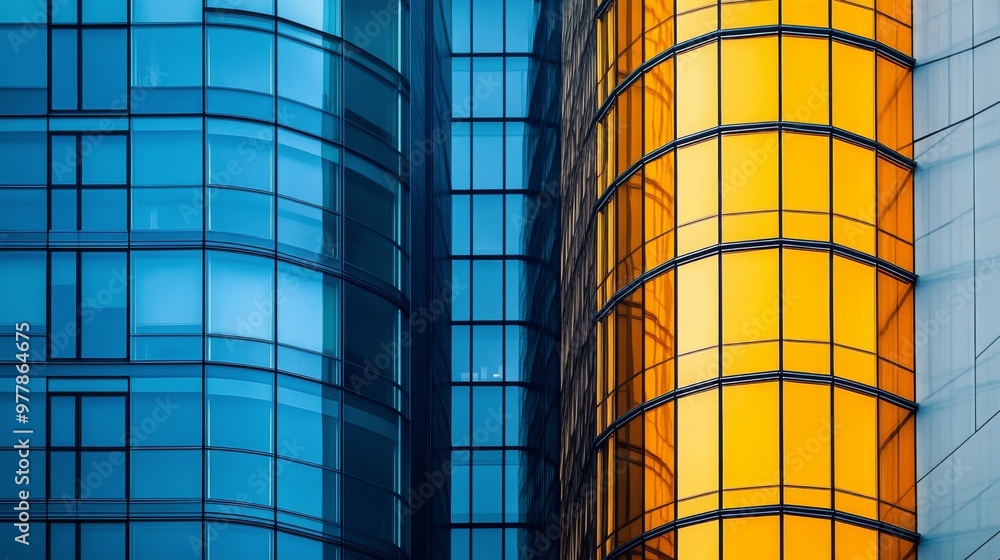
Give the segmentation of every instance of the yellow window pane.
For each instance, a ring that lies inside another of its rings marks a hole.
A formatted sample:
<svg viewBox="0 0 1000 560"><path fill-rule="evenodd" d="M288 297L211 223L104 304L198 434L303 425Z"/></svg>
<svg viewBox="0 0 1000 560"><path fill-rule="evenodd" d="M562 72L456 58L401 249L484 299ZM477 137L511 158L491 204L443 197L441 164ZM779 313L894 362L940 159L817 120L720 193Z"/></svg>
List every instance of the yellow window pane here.
<svg viewBox="0 0 1000 560"><path fill-rule="evenodd" d="M724 344L778 339L780 321L781 302L778 296L778 250L772 249L727 253L723 254L723 340Z"/></svg>
<svg viewBox="0 0 1000 560"><path fill-rule="evenodd" d="M782 0L782 23L789 25L799 25L817 27L824 27L828 26L828 0Z"/></svg>
<svg viewBox="0 0 1000 560"><path fill-rule="evenodd" d="M839 0L833 0L832 12L834 28L870 39L874 38L874 10ZM859 4L865 4L866 0L852 0Z"/></svg>
<svg viewBox="0 0 1000 560"><path fill-rule="evenodd" d="M674 402L670 401L645 413L645 429L644 433L645 445L644 463L645 493L644 499L645 511L650 511L665 505L673 503L675 474L674 461Z"/></svg>
<svg viewBox="0 0 1000 560"><path fill-rule="evenodd" d="M913 42L913 36L912 29L908 26L902 24L894 19L884 16L881 14L876 14L876 40L907 55L912 56Z"/></svg>
<svg viewBox="0 0 1000 560"><path fill-rule="evenodd" d="M784 36L782 40L782 120L789 121L822 124L829 124L829 42L825 39L821 39Z"/></svg>
<svg viewBox="0 0 1000 560"><path fill-rule="evenodd" d="M645 204L644 237L647 242L673 229L675 216L674 185L674 152L669 152L645 165Z"/></svg>
<svg viewBox="0 0 1000 560"><path fill-rule="evenodd" d="M826 343L819 343L784 341L783 346L783 366L786 371L820 374L830 374L830 345Z"/></svg>
<svg viewBox="0 0 1000 560"><path fill-rule="evenodd" d="M778 238L778 212L756 212L742 214L728 215L723 218L723 242L732 242L759 239Z"/></svg>
<svg viewBox="0 0 1000 560"><path fill-rule="evenodd" d="M876 398L840 388L834 388L834 459L835 473L834 477L836 488L859 495L872 497L876 497L877 464L876 460L877 444L876 439L877 425Z"/></svg>
<svg viewBox="0 0 1000 560"><path fill-rule="evenodd" d="M763 516L727 519L723 523L723 540L724 560L778 560L780 556L780 516ZM696 555L695 558L703 558Z"/></svg>
<svg viewBox="0 0 1000 560"><path fill-rule="evenodd" d="M722 358L722 370L724 376L738 375L772 371L777 371L779 367L779 344L776 340L771 342L762 342L727 345L723 347Z"/></svg>
<svg viewBox="0 0 1000 560"><path fill-rule="evenodd" d="M824 252L788 249L784 251L783 272L783 300L784 336L785 340L829 341L830 337L829 321L830 317L830 255Z"/></svg>
<svg viewBox="0 0 1000 560"><path fill-rule="evenodd" d="M718 125L718 43L710 44L682 53L677 58L677 78L676 82L677 100L677 135L683 136L714 127ZM702 10L707 13L711 11L714 20L714 10Z"/></svg>
<svg viewBox="0 0 1000 560"><path fill-rule="evenodd" d="M879 56L877 60L877 69L878 75L877 92L878 138L879 142L912 158L913 128L913 95L912 74L910 70L893 62L886 58Z"/></svg>
<svg viewBox="0 0 1000 560"><path fill-rule="evenodd" d="M646 153L661 147L673 140L674 99L673 78L673 57L655 66L644 75L645 131L645 149Z"/></svg>
<svg viewBox="0 0 1000 560"><path fill-rule="evenodd" d="M834 341L838 344L870 352L875 351L876 311L875 287L876 271L873 266L839 256L834 256L834 267L833 305L834 313Z"/></svg>
<svg viewBox="0 0 1000 560"><path fill-rule="evenodd" d="M778 382L772 382L731 385L723 387L723 479L724 489L754 488L779 485L779 429ZM748 501L736 507L750 507L764 504Z"/></svg>
<svg viewBox="0 0 1000 560"><path fill-rule="evenodd" d="M784 519L784 557L789 560L831 560L831 529L829 520L807 517L787 515Z"/></svg>
<svg viewBox="0 0 1000 560"><path fill-rule="evenodd" d="M682 227L678 229L677 249L677 255L681 256L696 250L718 243L718 218L712 217Z"/></svg>
<svg viewBox="0 0 1000 560"><path fill-rule="evenodd" d="M871 224L875 222L875 193L876 159L874 151L858 145L834 139L833 151L834 171L834 213Z"/></svg>
<svg viewBox="0 0 1000 560"><path fill-rule="evenodd" d="M777 120L778 82L777 36L724 40L722 48L722 114L723 124L746 123ZM682 105L681 110L686 111L687 107Z"/></svg>
<svg viewBox="0 0 1000 560"><path fill-rule="evenodd" d="M618 130L617 143L618 151L616 176L620 174L641 159L643 146L643 118L642 99L643 93L641 80L636 80L617 99L618 106L616 110L618 121Z"/></svg>
<svg viewBox="0 0 1000 560"><path fill-rule="evenodd" d="M713 138L691 145L681 147L677 152L677 202L678 224L686 224L718 213L718 138Z"/></svg>
<svg viewBox="0 0 1000 560"><path fill-rule="evenodd" d="M778 210L778 141L776 132L728 135L723 137L723 164L722 209L723 213L751 212L757 211Z"/></svg>
<svg viewBox="0 0 1000 560"><path fill-rule="evenodd" d="M834 346L834 367L833 371L836 376L872 386L876 385L876 354L838 346Z"/></svg>
<svg viewBox="0 0 1000 560"><path fill-rule="evenodd" d="M676 10L678 14L682 14L694 10L714 4L716 0L676 0ZM670 0L653 0L653 3L661 3L668 4Z"/></svg>
<svg viewBox="0 0 1000 560"><path fill-rule="evenodd" d="M783 133L782 204L784 209L829 213L829 158L829 137L825 136L787 132Z"/></svg>
<svg viewBox="0 0 1000 560"><path fill-rule="evenodd" d="M833 46L833 110L834 126L853 132L870 139L874 139L875 103L875 91L874 76L875 52L834 41Z"/></svg>
<svg viewBox="0 0 1000 560"><path fill-rule="evenodd" d="M649 368L674 356L674 290L673 271L669 271L654 278L645 284L644 295L645 367Z"/></svg>
<svg viewBox="0 0 1000 560"><path fill-rule="evenodd" d="M722 28L738 28L778 24L778 4L776 0L723 0L722 5Z"/></svg>
<svg viewBox="0 0 1000 560"><path fill-rule="evenodd" d="M673 45L673 2L665 0L646 1L644 5L645 49L645 55L647 60L665 50Z"/></svg>
<svg viewBox="0 0 1000 560"><path fill-rule="evenodd" d="M717 378L719 374L719 353L715 347L691 353L678 357L678 387L684 387L704 380Z"/></svg>
<svg viewBox="0 0 1000 560"><path fill-rule="evenodd" d="M835 531L836 536L835 545L836 552L834 560L855 560L863 558L871 558L873 554L877 555L878 547L876 531L837 521Z"/></svg>
<svg viewBox="0 0 1000 560"><path fill-rule="evenodd" d="M719 452L718 415L719 397L717 388L681 398L678 402L677 430L678 434L678 464L677 468L678 484L678 495L681 499L717 491L719 482Z"/></svg>
<svg viewBox="0 0 1000 560"><path fill-rule="evenodd" d="M683 527L678 529L677 548L677 558L704 559L714 559L719 557L720 549L718 520Z"/></svg>
<svg viewBox="0 0 1000 560"><path fill-rule="evenodd" d="M718 345L718 315L719 303L718 288L719 284L718 256L712 256L678 267L678 323L684 326L678 333L678 352L683 354L691 351Z"/></svg>
<svg viewBox="0 0 1000 560"><path fill-rule="evenodd" d="M677 24L677 42L681 43L690 39L701 36L714 31L718 29L718 9L713 0L711 7L696 10L681 14L676 18Z"/></svg>
<svg viewBox="0 0 1000 560"><path fill-rule="evenodd" d="M830 387L827 385L790 382L785 381L784 385L783 402L783 437L784 483L788 486L796 486L816 488L830 488L830 479L831 442L833 437L830 414ZM787 504L802 505L790 500L786 495Z"/></svg>

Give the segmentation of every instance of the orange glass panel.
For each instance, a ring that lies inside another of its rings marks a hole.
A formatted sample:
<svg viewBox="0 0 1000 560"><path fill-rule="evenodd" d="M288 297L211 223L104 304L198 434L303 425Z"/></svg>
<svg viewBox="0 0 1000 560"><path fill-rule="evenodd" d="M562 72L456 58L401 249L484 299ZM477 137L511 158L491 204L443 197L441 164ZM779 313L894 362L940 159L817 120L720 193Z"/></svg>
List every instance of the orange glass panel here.
<svg viewBox="0 0 1000 560"><path fill-rule="evenodd" d="M834 256L834 341L838 344L870 352L875 352L876 301L875 292L875 270L873 266L839 256ZM839 376L847 373L834 370Z"/></svg>
<svg viewBox="0 0 1000 560"><path fill-rule="evenodd" d="M713 2L709 7L700 9L693 11L682 13L679 6L676 26L677 42L681 43L690 39L709 33L718 29L718 8Z"/></svg>
<svg viewBox="0 0 1000 560"><path fill-rule="evenodd" d="M783 388L783 456L784 466L783 475L787 493L789 486L820 488L830 488L830 473L831 446L833 437L830 413L830 386L823 384L811 384L785 381ZM827 490L824 503L804 503L786 498L786 503L793 505L809 505L819 507L829 507L829 494Z"/></svg>
<svg viewBox="0 0 1000 560"><path fill-rule="evenodd" d="M782 119L788 121L821 124L828 124L830 95L829 78L829 41L822 39L783 36L782 41Z"/></svg>
<svg viewBox="0 0 1000 560"><path fill-rule="evenodd" d="M707 140L679 148L677 152L677 212L678 224L685 224L719 213L718 158L718 139L714 137Z"/></svg>
<svg viewBox="0 0 1000 560"><path fill-rule="evenodd" d="M777 560L781 557L780 548L780 516L762 516L727 519L723 521L723 540L724 560ZM704 558L699 556L695 558Z"/></svg>
<svg viewBox="0 0 1000 560"><path fill-rule="evenodd" d="M617 116L618 120L617 139L618 154L616 175L619 175L641 159L642 153L643 129L642 96L642 80L637 80L631 84L625 92L618 97Z"/></svg>
<svg viewBox="0 0 1000 560"><path fill-rule="evenodd" d="M676 557L675 533L670 531L646 542L646 551L645 560L674 560Z"/></svg>
<svg viewBox="0 0 1000 560"><path fill-rule="evenodd" d="M784 336L786 340L796 340L826 342L830 340L830 255L824 252L786 249L783 255L783 273L782 304L784 323Z"/></svg>
<svg viewBox="0 0 1000 560"><path fill-rule="evenodd" d="M722 44L722 124L747 123L777 120L778 112L778 41L776 36L724 40ZM682 105L681 110L686 111L687 107Z"/></svg>
<svg viewBox="0 0 1000 560"><path fill-rule="evenodd" d="M719 396L717 388L680 398L678 404L677 433L678 433L677 476L678 499L683 499L719 491ZM716 509L718 505L717 499L712 507L706 509ZM701 554L694 553L693 557L701 557Z"/></svg>
<svg viewBox="0 0 1000 560"><path fill-rule="evenodd" d="M673 230L675 220L674 173L674 153L672 151L645 165L645 184L644 229L646 269L650 270L672 258L674 254L673 235L665 235Z"/></svg>
<svg viewBox="0 0 1000 560"><path fill-rule="evenodd" d="M673 46L673 7L674 2L657 0L645 2L644 8L645 46L645 56L647 60Z"/></svg>
<svg viewBox="0 0 1000 560"><path fill-rule="evenodd" d="M840 0L833 0L832 10L833 22L833 27L840 30L867 38L874 39L874 11L870 8L863 7L855 4L864 4L865 0L859 0L855 3L850 3Z"/></svg>
<svg viewBox="0 0 1000 560"><path fill-rule="evenodd" d="M677 542L678 548L678 559L690 558L695 559L707 559L719 557L720 550L718 521L710 521L680 528L678 532Z"/></svg>
<svg viewBox="0 0 1000 560"><path fill-rule="evenodd" d="M769 25L776 25L778 21L778 2L774 0L722 0L722 6L721 19L723 28L738 28Z"/></svg>
<svg viewBox="0 0 1000 560"><path fill-rule="evenodd" d="M675 488L674 441L674 402L670 401L645 412L645 487L644 508L646 512L646 528L657 527L673 519L673 504Z"/></svg>
<svg viewBox="0 0 1000 560"><path fill-rule="evenodd" d="M914 368L915 349L914 344L914 285L900 280L881 271L878 275L878 328L879 356L911 370Z"/></svg>
<svg viewBox="0 0 1000 560"><path fill-rule="evenodd" d="M872 558L878 558L878 544L876 531L837 521L835 529L835 560L852 560Z"/></svg>
<svg viewBox="0 0 1000 560"><path fill-rule="evenodd" d="M877 468L876 453L877 449L876 432L877 427L876 398L840 388L834 388L834 457L835 473L834 477L836 488L861 496L876 497Z"/></svg>
<svg viewBox="0 0 1000 560"><path fill-rule="evenodd" d="M718 59L718 43L710 44L679 54L677 58L677 77L676 81L677 101L677 135L680 137L713 127L718 126L718 98L719 94ZM714 9L702 11L714 13Z"/></svg>
<svg viewBox="0 0 1000 560"><path fill-rule="evenodd" d="M712 217L690 224L678 228L677 235L677 255L681 256L696 250L718 243L718 217Z"/></svg>
<svg viewBox="0 0 1000 560"><path fill-rule="evenodd" d="M683 325L683 329L678 329L677 338L678 352L683 354L718 344L719 334L718 316L719 308L719 281L718 256L712 256L683 265L678 268L678 324Z"/></svg>
<svg viewBox="0 0 1000 560"><path fill-rule="evenodd" d="M644 75L645 129L645 154L660 147L673 140L674 108L673 67L674 59L670 58L655 66Z"/></svg>
<svg viewBox="0 0 1000 560"><path fill-rule="evenodd" d="M715 4L716 0L676 0L676 9L678 14L682 14L694 10ZM669 3L669 0L654 0L654 3L657 2Z"/></svg>
<svg viewBox="0 0 1000 560"><path fill-rule="evenodd" d="M779 400L778 381L771 382L728 385L723 388L723 479L724 489L754 488L759 490L732 502L724 496L724 507L753 507L777 502L777 492L764 492L762 488L778 486L779 460Z"/></svg>
<svg viewBox="0 0 1000 560"><path fill-rule="evenodd" d="M782 23L789 25L799 25L815 27L827 27L829 22L828 15L828 4L829 0L782 0Z"/></svg>
<svg viewBox="0 0 1000 560"><path fill-rule="evenodd" d="M829 195L830 171L830 141L828 136L812 135L787 132L782 135L783 140L782 189L782 206L785 210L782 237L800 239L829 240L829 222L830 200Z"/></svg>
<svg viewBox="0 0 1000 560"><path fill-rule="evenodd" d="M880 498L882 502L880 509L880 520L914 531L916 530L915 421L914 413L885 401L879 401L879 444Z"/></svg>
<svg viewBox="0 0 1000 560"><path fill-rule="evenodd" d="M912 33L912 29L896 20L892 19L881 14L876 14L876 40L907 55L912 55L913 40Z"/></svg>
<svg viewBox="0 0 1000 560"><path fill-rule="evenodd" d="M874 228L867 225L875 223L875 155L874 151L855 144L834 139L833 151L834 171L834 190L833 209L836 214L852 219L848 220L835 220L834 241L873 254L874 250Z"/></svg>
<svg viewBox="0 0 1000 560"><path fill-rule="evenodd" d="M798 516L786 515L784 519L784 557L789 560L830 560L831 554L831 528L829 520Z"/></svg>
<svg viewBox="0 0 1000 560"><path fill-rule="evenodd" d="M877 56L877 111L878 121L877 126L879 142L909 157L913 156L913 93L912 74L910 70L899 65L882 56Z"/></svg>
<svg viewBox="0 0 1000 560"><path fill-rule="evenodd" d="M674 332L674 293L675 287L673 277L674 272L672 270L655 277L644 285L645 297L645 367L649 368L674 356L675 341Z"/></svg>
<svg viewBox="0 0 1000 560"><path fill-rule="evenodd" d="M872 51L834 41L832 57L833 79L833 112L834 126L845 129L870 139L874 139L875 113L874 107L875 95L875 57ZM836 5L843 4L835 0Z"/></svg>
<svg viewBox="0 0 1000 560"><path fill-rule="evenodd" d="M774 210L778 210L778 183L779 155L777 132L727 135L723 136L723 165L722 210L724 214Z"/></svg>
<svg viewBox="0 0 1000 560"><path fill-rule="evenodd" d="M723 321L722 328L724 344L778 339L779 333L781 305L778 287L779 262L777 249L724 253L722 273Z"/></svg>
<svg viewBox="0 0 1000 560"><path fill-rule="evenodd" d="M678 387L684 387L704 380L717 378L719 374L719 350L715 347L679 356L677 369Z"/></svg>

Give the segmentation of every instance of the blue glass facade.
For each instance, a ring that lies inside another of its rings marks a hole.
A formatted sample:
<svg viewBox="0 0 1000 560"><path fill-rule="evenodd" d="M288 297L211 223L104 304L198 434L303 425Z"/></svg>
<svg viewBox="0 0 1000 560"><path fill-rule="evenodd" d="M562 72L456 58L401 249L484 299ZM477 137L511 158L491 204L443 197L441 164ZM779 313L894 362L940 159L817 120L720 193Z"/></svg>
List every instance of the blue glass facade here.
<svg viewBox="0 0 1000 560"><path fill-rule="evenodd" d="M410 479L410 384L411 232L409 3L352 0L15 0L0 4L0 343L4 367L16 367L17 322L30 324L30 422L25 426L5 417L5 429L32 428L31 483L23 487L5 475L1 551L10 552L14 495L30 489L31 546L15 550L21 559L318 559L409 558L410 537L403 506ZM17 465L17 453L6 445L0 463Z"/></svg>
<svg viewBox="0 0 1000 560"><path fill-rule="evenodd" d="M558 322L558 262L558 220L556 200L558 173L558 3L538 0L452 0L452 42L451 269L453 285L469 287L451 302L451 419L450 554L453 559L496 560L558 557L558 547L546 529L556 523L558 460Z"/></svg>

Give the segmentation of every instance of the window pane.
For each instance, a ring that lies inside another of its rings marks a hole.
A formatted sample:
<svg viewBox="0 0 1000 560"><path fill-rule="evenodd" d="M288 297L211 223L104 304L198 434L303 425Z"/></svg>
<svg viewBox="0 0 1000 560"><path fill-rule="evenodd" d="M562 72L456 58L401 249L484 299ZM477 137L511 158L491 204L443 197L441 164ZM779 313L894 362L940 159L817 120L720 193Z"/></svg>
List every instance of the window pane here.
<svg viewBox="0 0 1000 560"><path fill-rule="evenodd" d="M878 424L877 419L876 398L840 388L834 388L834 436L835 482L837 490L844 490L863 496L875 497L877 472L876 453L877 447L876 428Z"/></svg>
<svg viewBox="0 0 1000 560"><path fill-rule="evenodd" d="M278 236L279 250L309 258L334 259L340 258L340 240L339 217L335 214L316 207L298 203L283 199L278 199Z"/></svg>
<svg viewBox="0 0 1000 560"><path fill-rule="evenodd" d="M262 451L271 451L273 446L272 438L273 434L273 375L233 368L211 367L207 384L207 403L208 445Z"/></svg>
<svg viewBox="0 0 1000 560"><path fill-rule="evenodd" d="M474 164L472 168L472 183L474 189L503 189L503 175L504 159L499 155L503 153L504 138L503 133L503 124L494 122L480 122L473 124L472 155Z"/></svg>
<svg viewBox="0 0 1000 560"><path fill-rule="evenodd" d="M202 255L200 251L157 251L153 252L134 252L132 256L133 276L133 334L200 334L202 319Z"/></svg>
<svg viewBox="0 0 1000 560"><path fill-rule="evenodd" d="M76 525L68 523L54 523L49 525L50 537L50 545L49 552L51 558L76 558Z"/></svg>
<svg viewBox="0 0 1000 560"><path fill-rule="evenodd" d="M397 413L384 407L348 394L345 398L344 419L344 449L365 449L365 453L349 453L344 456L344 472L353 476L391 490L397 490L399 458L399 418Z"/></svg>
<svg viewBox="0 0 1000 560"><path fill-rule="evenodd" d="M366 225L383 235L398 242L397 228L400 184L391 175L372 164L353 155L347 155L345 181L345 214Z"/></svg>
<svg viewBox="0 0 1000 560"><path fill-rule="evenodd" d="M202 0L174 0L170 2L164 2L160 0L132 0L132 22L199 22L202 18ZM133 28L134 33L139 28Z"/></svg>
<svg viewBox="0 0 1000 560"><path fill-rule="evenodd" d="M278 95L335 114L339 114L341 69L339 56L323 49L284 37L278 37Z"/></svg>
<svg viewBox="0 0 1000 560"><path fill-rule="evenodd" d="M132 230L180 231L201 230L203 218L203 188L136 188L132 190Z"/></svg>
<svg viewBox="0 0 1000 560"><path fill-rule="evenodd" d="M393 147L398 148L400 130L400 97L393 87L355 64L347 64L345 71L345 82L353 85L345 90L345 114L352 122Z"/></svg>
<svg viewBox="0 0 1000 560"><path fill-rule="evenodd" d="M76 467L76 452L50 452L47 458L49 462L49 494L53 499L72 500L76 498L76 482L77 478Z"/></svg>
<svg viewBox="0 0 1000 560"><path fill-rule="evenodd" d="M473 328L472 343L472 381L500 381L503 377L503 331L501 326L478 326Z"/></svg>
<svg viewBox="0 0 1000 560"><path fill-rule="evenodd" d="M238 121L217 119L208 121L207 140L207 170L210 184L228 186L240 186L252 189L273 192L274 170L274 127Z"/></svg>
<svg viewBox="0 0 1000 560"><path fill-rule="evenodd" d="M209 188L208 193L209 205L208 224L207 231L232 235L221 238L226 240L245 241L241 239L234 239L230 236L249 237L264 240L273 240L273 203L274 197L268 194L248 192L240 190L223 188Z"/></svg>
<svg viewBox="0 0 1000 560"><path fill-rule="evenodd" d="M274 15L274 0L207 0L206 7L214 7L235 10L243 10L262 13L270 15Z"/></svg>
<svg viewBox="0 0 1000 560"><path fill-rule="evenodd" d="M273 340L273 262L264 258L217 252L208 252L208 332L214 334L225 334L269 340Z"/></svg>
<svg viewBox="0 0 1000 560"><path fill-rule="evenodd" d="M351 505L344 514L344 524L346 529L364 534L379 539L390 542L397 542L398 533L396 527L399 502L390 492L364 482L344 477L344 502Z"/></svg>
<svg viewBox="0 0 1000 560"><path fill-rule="evenodd" d="M131 423L138 428L133 429L130 434L132 447L155 446L200 446L202 442L202 384L201 367L195 367L189 377L165 377L148 378L134 377L131 381L131 402L132 408Z"/></svg>
<svg viewBox="0 0 1000 560"><path fill-rule="evenodd" d="M7 114L43 114L46 110L46 100L45 89L48 82L47 70L48 66L48 48L47 41L36 38L35 40L9 40L0 45L0 112ZM10 33L21 33L21 26L0 26L0 34L8 38Z"/></svg>
<svg viewBox="0 0 1000 560"><path fill-rule="evenodd" d="M208 560L230 560L236 558L243 560L271 560L273 548L272 540L273 536L273 530L233 524L225 525L225 530L218 533L217 538L208 543Z"/></svg>
<svg viewBox="0 0 1000 560"><path fill-rule="evenodd" d="M52 29L51 34L52 51L51 56L51 73L53 79L50 85L51 106L52 110L78 110L78 94L79 66L77 29Z"/></svg>
<svg viewBox="0 0 1000 560"><path fill-rule="evenodd" d="M472 0L473 33L473 52L499 52L503 50L503 3L495 0Z"/></svg>
<svg viewBox="0 0 1000 560"><path fill-rule="evenodd" d="M46 190L41 188L27 189L0 188L0 208L17 208L16 212L10 211L0 213L0 230L7 231L45 231L47 227L47 220L46 213L47 201Z"/></svg>
<svg viewBox="0 0 1000 560"><path fill-rule="evenodd" d="M779 418L778 382L769 382L727 386L723 388L723 455L724 459L723 480L725 489L754 488L763 487L754 492L752 505L750 496L742 495L733 502L725 501L725 507L747 507L778 502L777 486L780 481L774 477L779 471Z"/></svg>
<svg viewBox="0 0 1000 560"><path fill-rule="evenodd" d="M400 352L386 353L383 346L393 347L398 344L400 315L399 310L390 302L365 290L348 283L344 285L344 315L345 319L344 340L344 356L345 360L378 373L390 379L397 379L397 362Z"/></svg>
<svg viewBox="0 0 1000 560"><path fill-rule="evenodd" d="M202 530L201 522L143 522L131 524L131 547L133 551L132 560L197 560L201 559L200 548L191 546L188 537L200 535Z"/></svg>
<svg viewBox="0 0 1000 560"><path fill-rule="evenodd" d="M505 50L509 52L531 52L533 47L534 39L539 16L540 8L538 0L506 0L506 39Z"/></svg>
<svg viewBox="0 0 1000 560"><path fill-rule="evenodd" d="M278 275L278 342L336 357L339 347L339 327L341 320L339 309L339 280L321 273L289 265L279 264Z"/></svg>
<svg viewBox="0 0 1000 560"><path fill-rule="evenodd" d="M52 396L50 403L50 435L49 446L76 446L76 396Z"/></svg>
<svg viewBox="0 0 1000 560"><path fill-rule="evenodd" d="M22 127L20 123L12 124L5 123L0 129L0 185L16 185L21 186L46 184L46 132L37 132L27 127Z"/></svg>
<svg viewBox="0 0 1000 560"><path fill-rule="evenodd" d="M340 396L339 391L311 382L280 376L278 394L278 428L279 454L296 460L309 462L329 468L339 468L340 415Z"/></svg>
<svg viewBox="0 0 1000 560"><path fill-rule="evenodd" d="M473 104L473 116L481 118L502 117L504 113L503 66L504 59L496 57L477 57L472 59L472 65L473 71L472 78L477 98Z"/></svg>
<svg viewBox="0 0 1000 560"><path fill-rule="evenodd" d="M125 525L116 523L96 523L92 524L80 524L80 560L107 560L120 559L124 560L126 552Z"/></svg>
<svg viewBox="0 0 1000 560"><path fill-rule="evenodd" d="M202 31L200 27L151 27L137 26L132 29L133 52L132 69L132 86L154 88L200 87L202 80ZM174 6L169 3L155 2L156 6ZM196 19L200 20L200 9L198 9Z"/></svg>
<svg viewBox="0 0 1000 560"><path fill-rule="evenodd" d="M678 497L684 499L719 490L719 437L718 414L719 400L717 390L710 390L679 399L678 404L678 424L687 426L686 430L678 430L677 455L677 485ZM711 509L715 509L717 502L713 502Z"/></svg>
<svg viewBox="0 0 1000 560"><path fill-rule="evenodd" d="M93 447L123 447L125 443L126 426L125 419L126 406L124 397L108 397L86 396L81 399L81 422L82 446Z"/></svg>
<svg viewBox="0 0 1000 560"><path fill-rule="evenodd" d="M132 451L131 497L138 499L200 499L202 486L202 453L198 450L192 451Z"/></svg>
<svg viewBox="0 0 1000 560"><path fill-rule="evenodd" d="M271 34L235 28L208 28L208 87L229 88L269 94L273 94L273 64L274 38Z"/></svg>
<svg viewBox="0 0 1000 560"><path fill-rule="evenodd" d="M678 324L683 324L685 328L678 331L678 350L680 354L716 345L718 341L718 302L719 298L718 261L714 256L682 266L678 269Z"/></svg>
<svg viewBox="0 0 1000 560"><path fill-rule="evenodd" d="M875 52L833 41L833 60L833 125L861 135L874 140L875 102Z"/></svg>
<svg viewBox="0 0 1000 560"><path fill-rule="evenodd" d="M502 514L503 500L503 475L502 452L498 451L481 451L473 453L472 478L472 522L499 522L503 520ZM495 551L499 560L500 543L498 542ZM475 531L474 533L474 551L475 549ZM492 444L500 444L499 440ZM495 388L498 392L501 388Z"/></svg>
<svg viewBox="0 0 1000 560"><path fill-rule="evenodd" d="M278 532L278 550L279 558L292 558L298 560L340 560L340 551L336 546L324 543L311 538L297 536L282 532Z"/></svg>
<svg viewBox="0 0 1000 560"><path fill-rule="evenodd" d="M272 503L271 477L258 474L272 472L273 457L261 455L213 450L208 452L208 499L215 499L248 503L253 505L268 506ZM230 556L223 555L214 557L220 560L228 560Z"/></svg>
<svg viewBox="0 0 1000 560"><path fill-rule="evenodd" d="M278 0L278 16L332 34L339 35L340 31L339 19L340 13L340 0Z"/></svg>
<svg viewBox="0 0 1000 560"><path fill-rule="evenodd" d="M281 129L278 135L279 140L278 155L278 193L335 211L339 209L340 163L340 150L335 146Z"/></svg>
<svg viewBox="0 0 1000 560"><path fill-rule="evenodd" d="M277 508L318 518L335 523L339 521L339 475L335 472L290 461L279 460L277 470L278 499Z"/></svg>
<svg viewBox="0 0 1000 560"><path fill-rule="evenodd" d="M374 6L367 0L344 0L345 38L395 68L399 67L402 24L407 14L401 12L407 9L403 3L392 3Z"/></svg>
<svg viewBox="0 0 1000 560"><path fill-rule="evenodd" d="M502 320L504 306L503 295L503 260L478 260L473 262L473 320L482 321Z"/></svg>
<svg viewBox="0 0 1000 560"><path fill-rule="evenodd" d="M88 135L83 137L81 144L81 157L80 165L82 172L82 184L91 184L122 185L126 183L126 135Z"/></svg>
<svg viewBox="0 0 1000 560"><path fill-rule="evenodd" d="M516 58L512 57L506 59L505 80L505 90L506 94L505 105L505 114L507 118L522 118L527 117L528 106L529 58Z"/></svg>
<svg viewBox="0 0 1000 560"><path fill-rule="evenodd" d="M150 118L133 120L132 155L132 169L133 185L202 185L203 166L202 161L202 127L200 118Z"/></svg>
<svg viewBox="0 0 1000 560"><path fill-rule="evenodd" d="M126 315L127 283L127 274L125 253L107 253L89 252L81 254L82 280L81 291L82 323L82 342L81 357L90 358L126 358L127 319Z"/></svg>
<svg viewBox="0 0 1000 560"><path fill-rule="evenodd" d="M718 45L713 43L678 55L677 70L677 135L683 136L718 125L718 68L717 59Z"/></svg>
<svg viewBox="0 0 1000 560"><path fill-rule="evenodd" d="M503 432L502 419L504 414L503 405L503 387L497 386L474 386L472 390L472 432L475 439L472 443L477 446L498 446L503 444ZM499 458L494 458L487 462L494 466L499 467ZM480 519L484 521L499 521L499 519ZM475 486L474 493L479 486L478 482L474 481ZM499 503L494 511L499 514ZM501 480L498 475L495 480ZM499 483L496 489L499 493ZM475 468L473 475L477 474Z"/></svg>
<svg viewBox="0 0 1000 560"><path fill-rule="evenodd" d="M81 194L80 205L81 220L80 227L81 231L123 231L127 229L127 194L125 189L84 189Z"/></svg>
<svg viewBox="0 0 1000 560"><path fill-rule="evenodd" d="M780 305L778 280L779 264L777 250L752 251L727 253L723 255L723 278L722 282L723 314L723 343L748 342L778 339ZM778 364L762 364L766 371L776 368Z"/></svg>
<svg viewBox="0 0 1000 560"><path fill-rule="evenodd" d="M127 63L128 59L127 48L127 32L123 29L84 29L83 34L83 109L107 109L122 110L126 108L127 98ZM85 2L84 7L94 5L94 2ZM124 19L124 10L121 15Z"/></svg>
<svg viewBox="0 0 1000 560"><path fill-rule="evenodd" d="M85 23L123 23L127 21L126 16L127 7L126 0L83 0L82 5L82 21Z"/></svg>
<svg viewBox="0 0 1000 560"><path fill-rule="evenodd" d="M125 496L125 481L127 469L124 450L120 451L96 451L92 452L84 451L79 453L80 469L80 498L85 500L90 499L110 499L123 500Z"/></svg>

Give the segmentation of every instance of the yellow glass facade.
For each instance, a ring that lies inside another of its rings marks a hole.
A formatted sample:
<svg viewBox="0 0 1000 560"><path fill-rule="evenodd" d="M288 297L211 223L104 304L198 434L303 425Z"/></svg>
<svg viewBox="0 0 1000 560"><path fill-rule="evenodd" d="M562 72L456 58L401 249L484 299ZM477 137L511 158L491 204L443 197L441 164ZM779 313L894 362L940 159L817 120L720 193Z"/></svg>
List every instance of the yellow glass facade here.
<svg viewBox="0 0 1000 560"><path fill-rule="evenodd" d="M597 141L597 396L598 558L697 560L899 560L916 558L914 351L913 154L910 0L612 0L599 3L596 21L598 98Z"/></svg>

